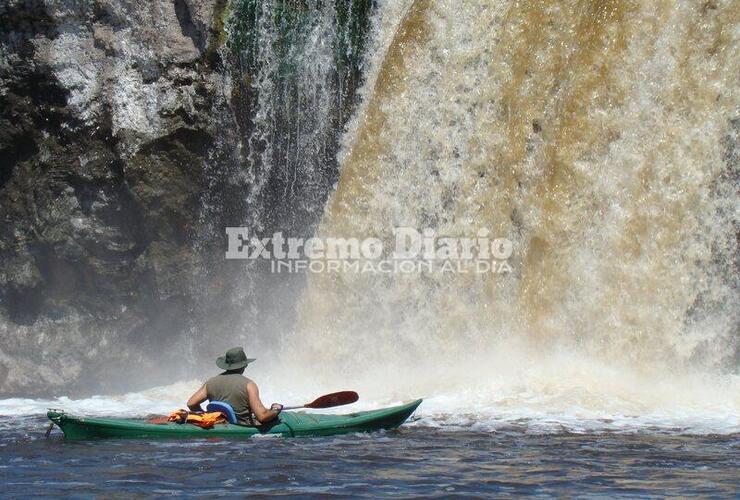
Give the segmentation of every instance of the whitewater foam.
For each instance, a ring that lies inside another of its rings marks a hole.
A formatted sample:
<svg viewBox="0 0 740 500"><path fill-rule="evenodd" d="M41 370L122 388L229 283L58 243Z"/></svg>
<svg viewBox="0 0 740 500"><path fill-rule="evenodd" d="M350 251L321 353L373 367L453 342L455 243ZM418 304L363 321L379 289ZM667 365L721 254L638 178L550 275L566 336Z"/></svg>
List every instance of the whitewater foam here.
<svg viewBox="0 0 740 500"><path fill-rule="evenodd" d="M261 395L266 405L274 401L292 405L307 402L324 393L347 389L357 390L362 398L354 405L320 411L327 414L376 409L424 396L424 402L409 425L433 427L450 431L495 432L505 430L515 430L528 433L651 432L678 434L740 434L740 377L733 375L688 374L661 380L650 373L634 374L616 366L594 366L590 360L566 358L567 352L537 360L530 356L530 362L485 356L489 360L494 359L497 369L486 368L487 377L480 377L474 363L443 367L421 363L400 372L389 373L378 370L365 379L348 376L343 383L320 381L299 369L283 367L259 375ZM165 414L182 407L189 396L199 385L199 381L189 381L116 396L98 396L82 399L62 397L51 399L0 399L0 416L42 415L50 408L59 408L74 414L105 417L133 418L156 414Z"/></svg>

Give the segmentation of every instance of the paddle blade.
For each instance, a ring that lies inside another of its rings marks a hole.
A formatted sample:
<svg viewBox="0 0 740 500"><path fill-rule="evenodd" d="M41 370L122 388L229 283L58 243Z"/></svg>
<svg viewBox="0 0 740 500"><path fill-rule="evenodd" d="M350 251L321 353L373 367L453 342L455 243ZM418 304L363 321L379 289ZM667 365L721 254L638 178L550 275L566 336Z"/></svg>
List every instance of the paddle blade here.
<svg viewBox="0 0 740 500"><path fill-rule="evenodd" d="M359 395L353 391L342 391L322 396L310 403L305 405L305 408L312 408L316 409L323 408L330 408L332 407L350 404L355 402L359 399Z"/></svg>

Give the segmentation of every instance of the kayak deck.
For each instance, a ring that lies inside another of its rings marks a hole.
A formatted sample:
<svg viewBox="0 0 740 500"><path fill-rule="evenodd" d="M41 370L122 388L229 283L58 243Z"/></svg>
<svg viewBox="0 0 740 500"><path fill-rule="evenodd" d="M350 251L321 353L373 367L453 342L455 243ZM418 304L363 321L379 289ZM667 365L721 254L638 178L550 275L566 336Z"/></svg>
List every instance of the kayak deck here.
<svg viewBox="0 0 740 500"><path fill-rule="evenodd" d="M76 417L57 410L50 410L46 416L64 431L65 439L80 440L102 438L155 438L180 439L216 437L221 438L245 438L257 435L279 435L285 437L310 436L322 436L393 429L405 422L423 401L419 399L406 404L383 409L336 415L284 412L280 414L278 421L257 427L226 424L217 425L210 429L203 429L192 424L179 424L175 423L157 424L149 423L145 420Z"/></svg>

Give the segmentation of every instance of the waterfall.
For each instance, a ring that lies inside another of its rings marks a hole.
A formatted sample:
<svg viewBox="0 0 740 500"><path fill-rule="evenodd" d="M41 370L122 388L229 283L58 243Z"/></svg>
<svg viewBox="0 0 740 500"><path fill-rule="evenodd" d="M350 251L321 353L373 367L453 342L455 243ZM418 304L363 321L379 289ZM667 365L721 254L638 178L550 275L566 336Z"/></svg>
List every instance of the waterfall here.
<svg viewBox="0 0 740 500"><path fill-rule="evenodd" d="M737 242L737 136L740 111L737 12L733 3L601 1L551 2L416 0L383 3L376 16L363 102L344 137L338 185L328 201L318 232L324 236L375 236L390 242L392 227L431 228L443 236L471 236L481 227L514 242L511 274L426 273L403 275L340 273L311 275L300 308L300 324L291 348L316 377L361 379L370 393L403 396L470 393L473 401L505 407L537 399L545 408L571 405L636 413L671 407L737 412L740 407Z"/></svg>
<svg viewBox="0 0 740 500"><path fill-rule="evenodd" d="M244 168L242 172L250 188L245 201L254 213L249 221L255 230L284 230L309 235L319 218L329 189L337 179L336 153L341 132L355 101L355 93L359 80L367 18L373 2L366 0L340 0L336 2L276 0L238 0L232 5L231 45L237 56L237 67L243 92L247 94L243 100L245 118L243 152Z"/></svg>
<svg viewBox="0 0 740 500"><path fill-rule="evenodd" d="M328 194L338 177L337 153L343 128L356 104L370 13L374 8L374 0L299 1L289 0L232 0L226 22L228 36L225 53L232 90L231 95L236 117L235 130L224 131L226 145L237 144L235 151L219 151L210 173L214 185L203 203L201 257L195 282L201 295L197 344L200 351L211 349L204 356L214 355L229 343L243 343L256 350L271 350L279 334L293 325L296 299L304 285L304 275L272 276L266 262L224 261L224 226L246 226L255 234L267 235L279 231L292 236L307 237L312 234L321 216ZM223 169L224 157L233 158L231 168Z"/></svg>

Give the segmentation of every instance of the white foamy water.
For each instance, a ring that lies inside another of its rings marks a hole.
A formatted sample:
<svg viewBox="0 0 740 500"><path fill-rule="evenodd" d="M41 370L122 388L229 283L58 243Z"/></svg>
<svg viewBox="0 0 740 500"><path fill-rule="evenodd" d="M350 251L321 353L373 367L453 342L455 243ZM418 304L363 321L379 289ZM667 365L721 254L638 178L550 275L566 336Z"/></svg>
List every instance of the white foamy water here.
<svg viewBox="0 0 740 500"><path fill-rule="evenodd" d="M45 414L48 409L61 409L73 414L93 416L114 416L122 418L129 418L144 416L151 414L161 414L168 413L182 406L189 396L198 386L197 381L192 381L154 388L139 392L134 392L116 396L94 396L82 399L72 399L68 397L60 397L49 399L37 399L13 398L0 400L0 415L5 416L32 415Z"/></svg>
<svg viewBox="0 0 740 500"><path fill-rule="evenodd" d="M306 373L288 368L269 374L254 370L264 404L279 402L289 405L307 403L322 394L339 390L358 390L361 400L350 406L320 411L326 413L339 413L382 408L420 397L426 398L409 425L436 427L451 431L495 432L515 428L530 433L591 432L661 432L681 434L732 434L740 432L740 377L698 374L660 380L652 374L629 374L614 366L595 366L582 360L556 360L506 364L503 359L497 359L498 370L487 370L489 377L476 376L480 371L470 366L430 366L423 363L392 374L378 372L365 380L348 377L344 383L321 383ZM97 396L81 399L63 397L52 399L0 399L0 416L35 415L43 414L50 408L60 408L72 414L124 418L142 417L152 414L165 414L182 407L191 393L198 388L200 382L194 380L116 396ZM446 375L435 376L435 371Z"/></svg>

